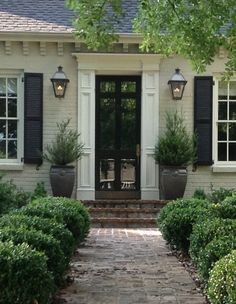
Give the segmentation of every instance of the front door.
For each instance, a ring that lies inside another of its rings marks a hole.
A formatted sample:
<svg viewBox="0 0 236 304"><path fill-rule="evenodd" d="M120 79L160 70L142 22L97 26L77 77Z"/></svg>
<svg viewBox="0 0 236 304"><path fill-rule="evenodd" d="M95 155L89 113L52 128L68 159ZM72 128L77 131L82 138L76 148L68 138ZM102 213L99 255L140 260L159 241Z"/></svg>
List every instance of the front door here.
<svg viewBox="0 0 236 304"><path fill-rule="evenodd" d="M96 199L103 198L115 198L119 199L132 198L140 199L140 115L141 93L141 77L137 76L96 76L96 133L95 166L96 170L95 174L96 194Z"/></svg>

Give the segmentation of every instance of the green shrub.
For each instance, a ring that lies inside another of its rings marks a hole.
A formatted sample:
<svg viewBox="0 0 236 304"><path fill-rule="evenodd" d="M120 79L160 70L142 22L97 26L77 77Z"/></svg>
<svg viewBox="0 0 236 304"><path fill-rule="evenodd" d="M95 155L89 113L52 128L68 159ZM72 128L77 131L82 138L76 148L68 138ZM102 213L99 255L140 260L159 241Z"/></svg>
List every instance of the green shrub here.
<svg viewBox="0 0 236 304"><path fill-rule="evenodd" d="M5 227L0 229L0 241L4 242L7 241L12 241L14 244L27 243L34 248L39 251L43 251L48 258L47 264L50 271L52 271L56 282L59 283L61 280L63 274L68 266L68 263L60 247L60 243L53 237L35 229L28 230L24 227L15 228L17 227Z"/></svg>
<svg viewBox="0 0 236 304"><path fill-rule="evenodd" d="M58 214L58 217L63 217L63 221L66 226L79 241L83 241L88 234L90 226L90 219L89 215L88 210L82 203L76 200L71 199L62 197L48 197L44 198L41 198L34 201L30 206L43 206L52 210Z"/></svg>
<svg viewBox="0 0 236 304"><path fill-rule="evenodd" d="M225 236L232 236L236 235L236 220L229 219L213 218L214 219L209 219L198 223L194 225L192 233L190 237L190 250L189 250L191 258L196 266L199 262L199 253L201 250L203 248L215 238L217 238Z"/></svg>
<svg viewBox="0 0 236 304"><path fill-rule="evenodd" d="M231 254L229 254L217 262L212 270L210 274L210 278L209 280L207 293L210 300L212 304L236 304L236 249Z"/></svg>
<svg viewBox="0 0 236 304"><path fill-rule="evenodd" d="M235 192L235 189L231 188L222 188L222 187L218 189L212 189L212 191L210 195L208 195L209 200L214 203L219 203L223 202L223 200L227 197L232 197Z"/></svg>
<svg viewBox="0 0 236 304"><path fill-rule="evenodd" d="M44 197L48 196L47 195L47 192L45 188L44 182L38 182L36 185L36 186L31 196L31 200L33 200L37 198Z"/></svg>
<svg viewBox="0 0 236 304"><path fill-rule="evenodd" d="M205 192L204 189L200 188L198 188L194 191L193 198L201 199L205 199L204 200L208 197L207 196Z"/></svg>
<svg viewBox="0 0 236 304"><path fill-rule="evenodd" d="M164 237L170 245L187 253L189 246L189 237L192 232L192 228L195 223L200 219L201 220L205 217L209 216L209 203L204 200L195 199L179 199L175 201L168 203L161 211L158 220L158 224L162 233Z"/></svg>
<svg viewBox="0 0 236 304"><path fill-rule="evenodd" d="M215 263L223 257L228 254L234 249L236 249L236 238L235 234L230 236L226 236L220 237L215 238L210 242L205 247L200 250L199 255L197 267L198 271L199 274L204 281L206 284L209 278L209 273L210 271L213 267Z"/></svg>
<svg viewBox="0 0 236 304"><path fill-rule="evenodd" d="M222 202L217 204L213 204L212 207L212 213L217 217L223 218L236 219L236 196L231 196L233 197L228 197Z"/></svg>
<svg viewBox="0 0 236 304"><path fill-rule="evenodd" d="M72 233L61 224L52 219L46 218L42 218L35 216L29 216L25 215L18 213L20 214L13 214L5 215L0 218L0 227L2 228L5 226L17 227L22 226L28 229L33 228L41 231L46 234L50 234L52 236L60 242L60 246L62 250L66 257L70 258L75 248L75 242Z"/></svg>
<svg viewBox="0 0 236 304"><path fill-rule="evenodd" d="M47 269L47 257L42 253L32 249L26 243L15 245L11 242L0 242L0 271L1 269L0 278L0 304L29 304L36 303L36 301L41 304L48 304L51 296L55 289L52 274Z"/></svg>

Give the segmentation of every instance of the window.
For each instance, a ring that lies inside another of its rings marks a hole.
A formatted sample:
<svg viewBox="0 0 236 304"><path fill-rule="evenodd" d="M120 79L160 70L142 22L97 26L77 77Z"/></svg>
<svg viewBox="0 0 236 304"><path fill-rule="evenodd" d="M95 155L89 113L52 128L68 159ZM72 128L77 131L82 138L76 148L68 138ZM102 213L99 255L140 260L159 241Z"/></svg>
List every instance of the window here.
<svg viewBox="0 0 236 304"><path fill-rule="evenodd" d="M21 88L22 84L19 75L0 75L0 163L20 163L22 156L23 134L22 130L23 126L23 119L22 115L23 109L22 92Z"/></svg>
<svg viewBox="0 0 236 304"><path fill-rule="evenodd" d="M216 127L215 137L216 141L215 152L215 158L217 163L225 163L236 162L236 81L225 82L219 80L216 89L217 93L216 95L217 103L216 101L217 106L215 107Z"/></svg>

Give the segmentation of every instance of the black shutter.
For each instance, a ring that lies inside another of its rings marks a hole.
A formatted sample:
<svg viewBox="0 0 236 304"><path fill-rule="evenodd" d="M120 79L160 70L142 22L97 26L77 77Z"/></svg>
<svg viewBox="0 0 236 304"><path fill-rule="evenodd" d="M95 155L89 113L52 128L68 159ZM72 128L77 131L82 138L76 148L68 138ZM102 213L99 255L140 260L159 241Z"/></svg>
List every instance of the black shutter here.
<svg viewBox="0 0 236 304"><path fill-rule="evenodd" d="M194 80L194 128L197 134L197 164L202 165L213 165L212 156L212 114L213 82L213 77L209 76L196 76Z"/></svg>
<svg viewBox="0 0 236 304"><path fill-rule="evenodd" d="M43 92L43 74L35 73L25 73L24 78L24 125L24 163L36 164L41 165L42 163L42 114Z"/></svg>

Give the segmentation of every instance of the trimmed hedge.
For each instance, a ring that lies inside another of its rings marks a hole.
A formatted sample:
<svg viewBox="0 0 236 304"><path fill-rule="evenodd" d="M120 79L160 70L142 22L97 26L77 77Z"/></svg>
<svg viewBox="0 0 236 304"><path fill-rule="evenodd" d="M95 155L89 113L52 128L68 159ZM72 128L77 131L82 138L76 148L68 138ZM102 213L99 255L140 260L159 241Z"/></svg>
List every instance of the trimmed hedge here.
<svg viewBox="0 0 236 304"><path fill-rule="evenodd" d="M197 266L198 272L201 277L204 281L206 284L210 276L209 275L210 271L218 260L219 260L223 257L228 254L234 249L236 249L236 236L234 235L229 235L231 236L227 236L219 237L215 238L210 242L205 247L200 250L198 260Z"/></svg>
<svg viewBox="0 0 236 304"><path fill-rule="evenodd" d="M229 254L224 257L216 263L210 274L210 278L208 284L207 294L212 304L236 304L236 249Z"/></svg>
<svg viewBox="0 0 236 304"><path fill-rule="evenodd" d="M55 290L52 274L47 269L47 257L41 252L39 252L31 248L26 243L15 245L11 242L0 242L0 271L1 269L0 278L0 304L29 304L36 303L36 301L41 304L49 304L49 300L52 294Z"/></svg>
<svg viewBox="0 0 236 304"><path fill-rule="evenodd" d="M13 227L18 228L19 226L24 227L27 229L33 229L39 230L46 234L50 234L53 237L60 242L60 246L65 256L65 258L70 259L75 249L75 241L71 232L63 225L57 222L53 219L37 217L38 216L29 216L21 214L11 214L5 215L0 218L0 227L10 226Z"/></svg>
<svg viewBox="0 0 236 304"><path fill-rule="evenodd" d="M216 204L212 205L212 212L214 215L214 216L222 218L236 219L236 197L234 196L232 197L227 197L223 202Z"/></svg>
<svg viewBox="0 0 236 304"><path fill-rule="evenodd" d="M160 214L157 220L158 225L164 237L171 246L177 249L179 249L185 252L188 252L189 246L189 238L192 232L193 225L199 220L209 217L210 213L210 205L208 201L204 200L191 198L192 199L180 199L171 202L166 205L160 212Z"/></svg>
<svg viewBox="0 0 236 304"><path fill-rule="evenodd" d="M236 235L236 221L231 219L227 219L215 218L213 219L209 219L197 224L193 227L193 231L190 238L190 250L189 248L190 255L195 265L198 265L199 261L199 253L201 250L203 248L215 238L217 238L225 236L232 236Z"/></svg>
<svg viewBox="0 0 236 304"><path fill-rule="evenodd" d="M38 230L32 229L28 230L27 228L23 227L15 228L17 227L9 227L5 227L0 229L0 241L4 242L7 241L11 241L15 244L27 243L35 249L44 252L48 259L47 264L49 271L52 271L55 279L55 283L60 283L63 274L68 266L68 262L63 253L60 247L60 243L56 239L51 236L44 233Z"/></svg>
<svg viewBox="0 0 236 304"><path fill-rule="evenodd" d="M20 209L17 213L23 214L29 216L37 216L45 218L50 218L55 220L60 223L64 224L67 229L70 230L74 237L77 242L82 242L88 234L90 226L90 220L89 215L87 210L81 203L77 201L59 197L44 197L46 198L41 198L34 201L30 204Z"/></svg>

